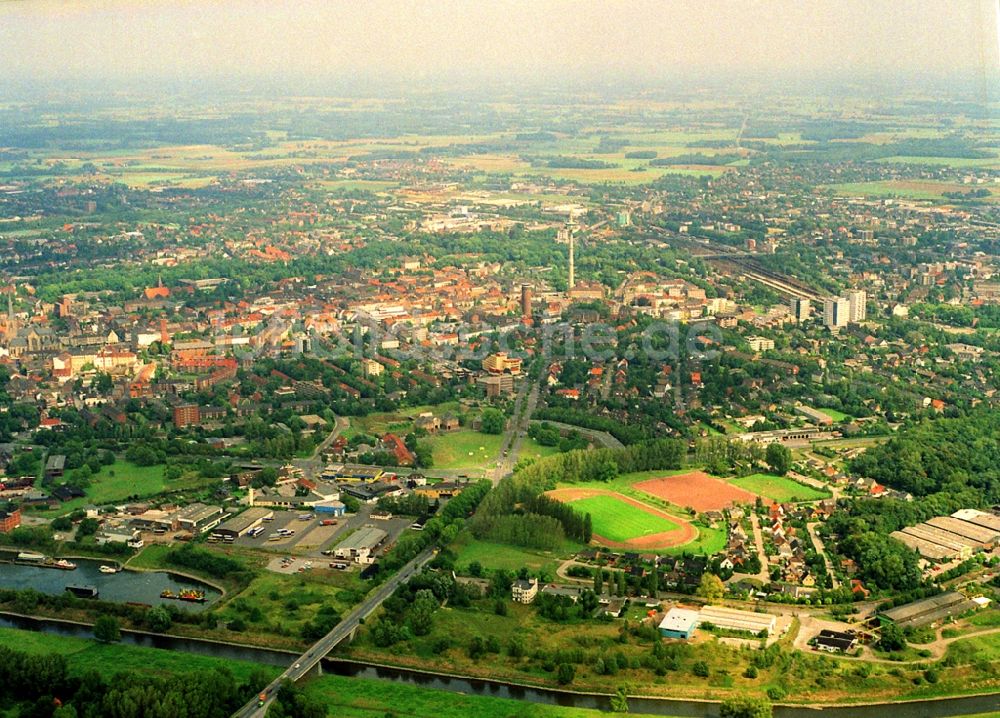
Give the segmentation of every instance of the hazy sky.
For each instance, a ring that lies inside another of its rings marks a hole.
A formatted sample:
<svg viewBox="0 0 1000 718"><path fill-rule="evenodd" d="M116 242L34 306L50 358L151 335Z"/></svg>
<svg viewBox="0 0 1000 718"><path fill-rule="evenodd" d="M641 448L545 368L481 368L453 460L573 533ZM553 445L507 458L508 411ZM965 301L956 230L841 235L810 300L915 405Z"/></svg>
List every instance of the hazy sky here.
<svg viewBox="0 0 1000 718"><path fill-rule="evenodd" d="M994 74L998 66L997 14L1000 0L643 0L593 2L585 0L83 0L0 0L0 79L146 77L333 76L349 74L432 77L446 74L553 77L601 72L637 80L688 73L835 74Z"/></svg>

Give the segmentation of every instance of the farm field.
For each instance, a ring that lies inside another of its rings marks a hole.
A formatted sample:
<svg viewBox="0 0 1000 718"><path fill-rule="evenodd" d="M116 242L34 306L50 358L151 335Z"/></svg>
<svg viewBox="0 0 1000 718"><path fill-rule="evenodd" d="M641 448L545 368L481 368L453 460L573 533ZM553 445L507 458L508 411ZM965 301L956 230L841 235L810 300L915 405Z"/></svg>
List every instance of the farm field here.
<svg viewBox="0 0 1000 718"><path fill-rule="evenodd" d="M943 165L951 167L974 167L993 168L1000 167L1000 157L988 158L972 158L938 157L928 156L922 157L900 156L880 158L874 161L881 162L932 165Z"/></svg>
<svg viewBox="0 0 1000 718"><path fill-rule="evenodd" d="M423 440L431 446L434 469L480 469L492 467L496 461L503 438L501 434L493 435L465 429L441 433Z"/></svg>
<svg viewBox="0 0 1000 718"><path fill-rule="evenodd" d="M613 548L640 549L653 549L678 546L689 543L698 537L698 530L685 520L671 515L660 509L631 497L603 489L565 487L546 492L551 498L572 504L578 511L592 513L593 541Z"/></svg>
<svg viewBox="0 0 1000 718"><path fill-rule="evenodd" d="M591 513L594 533L616 542L623 542L638 536L643 536L678 529L677 524L634 506L614 496L605 496L585 498L570 502L579 513Z"/></svg>
<svg viewBox="0 0 1000 718"><path fill-rule="evenodd" d="M990 189L987 186L930 180L887 180L880 181L833 184L824 186L836 193L855 196L860 195L878 197L896 196L910 199L952 201L944 196L944 192L967 192L979 189ZM998 198L995 193L987 197L983 200L996 202Z"/></svg>
<svg viewBox="0 0 1000 718"><path fill-rule="evenodd" d="M535 166L517 157L505 155L476 155L446 159L448 163L461 168L481 171L487 173L510 173L526 177L541 176L587 183L639 184L651 182L667 174L680 174L698 176L707 175L716 176L725 173L729 168L718 165L690 165L650 166L648 160L625 159L623 154L593 154L589 148L582 151L564 150L565 155L580 159L603 161L613 166L597 168L571 168ZM689 151L684 147L661 148L657 150L660 156L681 154Z"/></svg>
<svg viewBox="0 0 1000 718"><path fill-rule="evenodd" d="M801 484L789 478L770 474L759 473L732 480L731 483L742 489L779 502L798 501L812 501L830 497L831 493Z"/></svg>
<svg viewBox="0 0 1000 718"><path fill-rule="evenodd" d="M720 510L736 503L753 503L756 498L755 494L701 471L695 471L669 476L662 476L633 484L634 488L680 507L689 507L699 512L713 510Z"/></svg>

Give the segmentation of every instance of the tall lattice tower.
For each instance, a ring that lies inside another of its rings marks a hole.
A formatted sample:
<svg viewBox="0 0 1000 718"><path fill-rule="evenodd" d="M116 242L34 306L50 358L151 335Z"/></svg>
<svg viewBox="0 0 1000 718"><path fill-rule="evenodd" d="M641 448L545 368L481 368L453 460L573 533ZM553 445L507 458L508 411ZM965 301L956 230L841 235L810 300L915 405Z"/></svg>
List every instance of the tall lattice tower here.
<svg viewBox="0 0 1000 718"><path fill-rule="evenodd" d="M568 282L568 289L572 290L575 284L575 256L574 258L575 240L574 233L572 227L568 227L569 241L569 259Z"/></svg>

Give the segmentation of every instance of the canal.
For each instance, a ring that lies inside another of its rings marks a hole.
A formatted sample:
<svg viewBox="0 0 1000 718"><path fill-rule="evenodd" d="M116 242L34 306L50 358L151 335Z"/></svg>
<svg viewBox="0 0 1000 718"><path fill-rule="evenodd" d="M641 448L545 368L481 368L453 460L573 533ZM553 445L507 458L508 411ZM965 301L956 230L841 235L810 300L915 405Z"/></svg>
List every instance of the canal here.
<svg viewBox="0 0 1000 718"><path fill-rule="evenodd" d="M200 611L218 601L222 594L218 590L198 581L162 571L144 572L125 570L112 574L103 573L98 569L102 565L115 565L111 560L70 559L77 565L77 569L67 570L12 563L0 563L0 588L21 590L33 589L46 594L56 595L64 593L68 585L97 587L99 600L114 602L128 602L152 605L172 605L181 610ZM198 603L160 597L163 591L170 591L176 594L185 589L197 589L205 592L205 603Z"/></svg>
<svg viewBox="0 0 1000 718"><path fill-rule="evenodd" d="M323 672L344 676L404 683L426 688L464 694L507 698L527 702L609 711L610 705L608 696L512 684L501 681L442 675L429 672L371 665L328 657L322 664ZM945 718L1000 712L1000 694L898 703L817 707L785 705L774 707L774 718ZM122 641L130 644L168 650L177 650L231 660L249 661L287 668L297 657L295 653L196 639L123 631ZM719 703L676 699L635 697L628 699L631 713L696 718L718 718ZM87 638L93 637L89 627L70 623L0 614L0 626Z"/></svg>

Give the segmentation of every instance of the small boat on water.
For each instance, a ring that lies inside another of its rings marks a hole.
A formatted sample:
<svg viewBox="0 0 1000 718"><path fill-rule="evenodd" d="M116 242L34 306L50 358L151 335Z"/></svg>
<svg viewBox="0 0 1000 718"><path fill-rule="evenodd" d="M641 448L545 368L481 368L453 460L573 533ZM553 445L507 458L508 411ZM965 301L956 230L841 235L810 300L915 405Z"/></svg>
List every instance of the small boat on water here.
<svg viewBox="0 0 1000 718"><path fill-rule="evenodd" d="M170 589L166 589L160 593L161 598L180 600L192 602L205 602L206 598L205 591L196 589L183 589L176 593Z"/></svg>
<svg viewBox="0 0 1000 718"><path fill-rule="evenodd" d="M86 585L66 585L65 590L80 598L96 598L99 596L97 587Z"/></svg>
<svg viewBox="0 0 1000 718"><path fill-rule="evenodd" d="M77 568L77 565L65 559L59 559L45 565L55 568L65 570L73 570Z"/></svg>
<svg viewBox="0 0 1000 718"><path fill-rule="evenodd" d="M113 574L119 572L121 569L118 567L107 565L102 565L98 568L100 572L106 574Z"/></svg>

